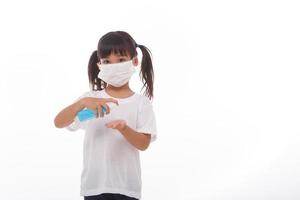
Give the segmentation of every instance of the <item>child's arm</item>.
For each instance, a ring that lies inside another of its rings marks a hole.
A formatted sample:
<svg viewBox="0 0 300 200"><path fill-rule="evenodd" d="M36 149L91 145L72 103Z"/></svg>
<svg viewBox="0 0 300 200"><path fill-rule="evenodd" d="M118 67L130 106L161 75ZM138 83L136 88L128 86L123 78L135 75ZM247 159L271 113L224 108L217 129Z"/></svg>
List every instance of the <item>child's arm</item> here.
<svg viewBox="0 0 300 200"><path fill-rule="evenodd" d="M150 134L142 133L136 131L130 127L126 124L126 121L122 120L116 120L106 124L106 127L115 129L119 131L132 145L138 149L143 151L147 149L151 141L151 136Z"/></svg>
<svg viewBox="0 0 300 200"><path fill-rule="evenodd" d="M75 118L77 113L85 107L82 102L82 99L80 99L80 100L72 104L65 108L61 111L59 112L55 118L54 123L57 128L63 128L67 126L73 122L74 118Z"/></svg>
<svg viewBox="0 0 300 200"><path fill-rule="evenodd" d="M125 138L134 146L138 149L143 151L147 149L150 143L151 137L151 135L149 134L141 133L137 132L128 126L126 124L123 129L120 130L120 131Z"/></svg>
<svg viewBox="0 0 300 200"><path fill-rule="evenodd" d="M110 113L110 109L108 105L106 104L109 102L116 103L114 104L119 105L117 100L116 100L112 98L103 98L83 97L85 98L80 98L79 100L67 107L60 111L55 118L54 123L57 128L62 128L67 126L72 123L78 112L86 107L96 112L96 117L104 117L104 113L102 110L103 106L104 107L106 111L105 113L106 115Z"/></svg>

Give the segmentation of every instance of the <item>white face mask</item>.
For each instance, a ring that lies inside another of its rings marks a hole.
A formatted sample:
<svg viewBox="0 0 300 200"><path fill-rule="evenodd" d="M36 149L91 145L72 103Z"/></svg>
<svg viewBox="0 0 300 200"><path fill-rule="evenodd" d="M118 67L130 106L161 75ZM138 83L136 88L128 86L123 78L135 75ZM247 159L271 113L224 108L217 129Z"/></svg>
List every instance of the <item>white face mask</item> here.
<svg viewBox="0 0 300 200"><path fill-rule="evenodd" d="M128 61L118 63L110 64L97 64L100 70L99 74L98 72L98 77L107 83L115 87L120 87L127 83L135 71L135 67L133 65L132 59Z"/></svg>

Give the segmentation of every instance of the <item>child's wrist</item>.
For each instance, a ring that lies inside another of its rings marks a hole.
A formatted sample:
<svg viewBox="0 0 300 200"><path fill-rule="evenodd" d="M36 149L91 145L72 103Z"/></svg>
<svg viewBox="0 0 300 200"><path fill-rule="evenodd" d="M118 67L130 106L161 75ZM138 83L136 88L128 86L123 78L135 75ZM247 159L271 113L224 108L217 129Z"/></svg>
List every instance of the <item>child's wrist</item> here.
<svg viewBox="0 0 300 200"><path fill-rule="evenodd" d="M128 127L129 128L127 124L123 124L125 125L121 126L118 130L122 133L126 131L127 131Z"/></svg>
<svg viewBox="0 0 300 200"><path fill-rule="evenodd" d="M76 102L76 110L80 111L81 110L85 108L84 98L79 100Z"/></svg>

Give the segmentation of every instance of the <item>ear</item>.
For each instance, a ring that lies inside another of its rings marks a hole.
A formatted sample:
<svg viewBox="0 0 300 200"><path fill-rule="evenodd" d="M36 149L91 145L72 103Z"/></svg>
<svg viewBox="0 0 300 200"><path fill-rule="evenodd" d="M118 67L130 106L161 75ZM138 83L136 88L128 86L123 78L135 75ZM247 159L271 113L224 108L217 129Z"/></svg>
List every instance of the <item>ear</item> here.
<svg viewBox="0 0 300 200"><path fill-rule="evenodd" d="M135 57L131 60L133 60L133 65L136 66L138 65L138 59L139 58Z"/></svg>

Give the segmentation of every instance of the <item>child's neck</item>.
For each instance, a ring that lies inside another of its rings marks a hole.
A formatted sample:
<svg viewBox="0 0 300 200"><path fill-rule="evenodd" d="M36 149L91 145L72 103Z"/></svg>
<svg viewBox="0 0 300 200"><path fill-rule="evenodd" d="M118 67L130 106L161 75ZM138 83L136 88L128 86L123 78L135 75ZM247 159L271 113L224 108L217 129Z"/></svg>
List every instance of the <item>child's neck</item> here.
<svg viewBox="0 0 300 200"><path fill-rule="evenodd" d="M111 85L107 84L109 85L105 88L105 90L110 96L117 98L125 98L130 96L134 94L134 93L130 88L128 83L120 87L115 87Z"/></svg>

